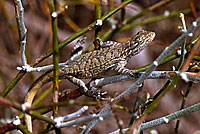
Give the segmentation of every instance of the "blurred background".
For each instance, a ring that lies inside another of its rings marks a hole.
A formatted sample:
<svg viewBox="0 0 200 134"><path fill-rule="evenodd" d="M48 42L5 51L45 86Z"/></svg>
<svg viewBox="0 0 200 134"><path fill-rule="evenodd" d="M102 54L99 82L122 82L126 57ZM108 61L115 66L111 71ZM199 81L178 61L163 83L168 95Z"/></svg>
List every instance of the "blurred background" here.
<svg viewBox="0 0 200 134"><path fill-rule="evenodd" d="M2 92L18 73L16 68L21 65L19 40L16 22L14 2L10 0L0 0L0 63L0 92ZM29 64L34 63L48 51L52 49L52 37L49 1L45 0L23 0L24 12L24 19L27 30L27 38L26 55ZM142 29L156 32L156 39L142 52L136 56L132 57L127 66L127 68L137 68L152 63L153 60L156 59L166 46L170 45L174 40L182 34L177 27L182 25L179 15L173 17L164 19L147 24L142 24L126 30L115 33L109 40L121 42L125 41L129 39ZM58 35L59 43L63 41L83 28L95 21L95 5L97 5L96 0L57 0L56 5L56 10L61 12L58 16ZM192 3L197 9L197 16L199 16L200 0L172 0L171 2L158 8L135 20L131 23L142 21L145 21L149 18L165 14L169 14L173 11L191 10L185 16L186 24L188 28L196 18L195 14L191 12ZM189 84L182 81L161 100L161 101L156 109L147 119L147 121L172 113L180 109L182 97L182 92L185 92L188 85ZM6 97L11 100L19 103L23 103L25 95L31 85L43 72L36 72L32 73L27 73L18 83ZM200 130L200 112L195 112L188 116L182 117L179 129L179 134L190 134ZM127 6L125 6L127 18L135 15L147 8L161 1L159 0L136 0ZM98 123L91 132L93 134L102 134L114 131L119 127L114 117L109 117L104 119L104 121ZM156 79L154 80L147 80L146 79L142 96L143 101L145 101L147 92L153 97L157 92L164 85L167 80L165 79ZM103 87L103 90L108 92L108 96L113 97L129 87L134 81L129 81L110 84ZM144 130L144 134L150 133L151 129L155 129L160 133L165 134L174 133L176 119L166 124L156 127L150 129ZM199 83L195 83L187 99L185 107L192 105L200 101L199 93L200 94ZM113 21L122 26L120 11L108 20L104 22L100 34L103 35L109 30L113 28ZM20 113L14 109L0 104L0 119L11 119ZM63 62L70 58L70 53L77 40L76 39L68 45L59 51L59 58L60 62ZM120 4L120 0L102 0L101 2L102 8L102 15L108 13L111 7L110 6L111 1L113 4L113 8ZM115 112L123 122L123 128L127 127L129 123L131 115L125 111L117 109ZM95 33L93 29L77 39L83 39L85 35L87 38L84 48L85 52L95 39ZM128 108L131 112L135 100L136 94L134 94L118 104ZM65 115L74 112L82 106L79 106L70 105L59 109L59 115ZM160 66L156 70L172 70L172 66L176 66L179 60L177 59ZM65 89L73 89L78 88L67 80L63 80L60 84L59 90L61 91ZM62 129L62 132L68 134L78 133L81 129L78 127L70 127ZM44 123L37 120L33 122L35 134L45 127ZM96 101L83 95L75 100L76 102L85 101ZM51 64L53 60L51 56L37 66L41 66ZM48 105L48 102L52 101L52 93L42 102ZM197 29L193 36L188 39L188 42L200 33L200 29ZM94 112L98 108L90 107L86 114ZM102 76L109 76L115 74L115 72L108 72ZM41 93L51 85L47 84L40 92ZM66 10L64 5L69 5Z"/></svg>

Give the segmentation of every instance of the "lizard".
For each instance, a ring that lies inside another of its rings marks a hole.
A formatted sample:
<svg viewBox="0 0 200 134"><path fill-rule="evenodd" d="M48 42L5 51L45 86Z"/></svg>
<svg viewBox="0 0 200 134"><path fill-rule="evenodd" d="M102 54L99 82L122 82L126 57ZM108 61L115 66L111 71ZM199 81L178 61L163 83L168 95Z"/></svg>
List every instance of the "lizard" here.
<svg viewBox="0 0 200 134"><path fill-rule="evenodd" d="M108 41L101 43L101 47L97 50L92 51L84 54L82 55L78 58L74 60L68 65L59 69L59 78L65 78L82 88L84 93L89 94L89 90L81 79L93 78L109 70L114 70L120 73L132 75L138 71L134 70L131 70L125 67L129 59L133 56L141 52L155 37L155 33L153 32L143 30L141 31L140 31L128 41L126 42L120 43L113 41ZM25 97L25 102L31 105L34 98L39 89L45 84L53 79L53 74L51 73L49 74L47 73L35 81L30 88L28 92ZM33 131L32 130L31 116L25 114L25 122L27 127L29 131Z"/></svg>

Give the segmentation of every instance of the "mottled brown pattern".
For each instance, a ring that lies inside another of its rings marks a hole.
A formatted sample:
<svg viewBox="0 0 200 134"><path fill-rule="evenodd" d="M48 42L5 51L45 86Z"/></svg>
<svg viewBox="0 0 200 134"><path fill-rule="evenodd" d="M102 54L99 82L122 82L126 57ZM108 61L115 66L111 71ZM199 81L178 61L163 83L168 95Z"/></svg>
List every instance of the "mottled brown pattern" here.
<svg viewBox="0 0 200 134"><path fill-rule="evenodd" d="M145 31L144 30L139 32L129 41L123 43L119 43L111 41L105 42L100 50L96 50L88 53L83 54L80 58L74 61L67 66L63 69L65 75L69 75L73 76L77 78L90 78L96 76L109 69L114 69L121 63L126 63L123 61L127 61L130 57L135 55L142 51L148 43L149 44L154 38L156 33Z"/></svg>

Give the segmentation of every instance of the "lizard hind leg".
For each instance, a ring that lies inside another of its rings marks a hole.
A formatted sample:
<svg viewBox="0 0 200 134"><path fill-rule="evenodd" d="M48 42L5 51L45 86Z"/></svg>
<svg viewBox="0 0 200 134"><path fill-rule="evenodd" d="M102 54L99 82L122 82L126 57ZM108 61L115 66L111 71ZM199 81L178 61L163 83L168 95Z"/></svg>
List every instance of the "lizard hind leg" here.
<svg viewBox="0 0 200 134"><path fill-rule="evenodd" d="M77 85L82 88L83 88L84 93L87 93L88 91L88 89L85 84L82 80L70 75L64 77L68 78L67 79L76 85Z"/></svg>
<svg viewBox="0 0 200 134"><path fill-rule="evenodd" d="M100 99L104 100L105 99L100 96L107 94L105 93L101 93L99 89L91 87L92 88L88 89L84 82L82 80L70 75L68 75L64 77L66 78L70 81L76 85L79 85L77 86L81 87L81 92L87 96L98 99Z"/></svg>

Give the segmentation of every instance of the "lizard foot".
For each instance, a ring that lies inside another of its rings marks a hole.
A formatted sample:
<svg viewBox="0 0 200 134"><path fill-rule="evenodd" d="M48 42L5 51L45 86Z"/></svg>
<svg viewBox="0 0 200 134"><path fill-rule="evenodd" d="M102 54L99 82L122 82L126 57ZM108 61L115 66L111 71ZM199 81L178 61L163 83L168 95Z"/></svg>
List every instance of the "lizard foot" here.
<svg viewBox="0 0 200 134"><path fill-rule="evenodd" d="M91 97L97 99L103 100L107 100L107 98L102 97L106 94L108 93L106 92L101 92L101 90L100 89L95 87L91 87L88 91L84 92L86 91L82 90L83 94L89 97Z"/></svg>

